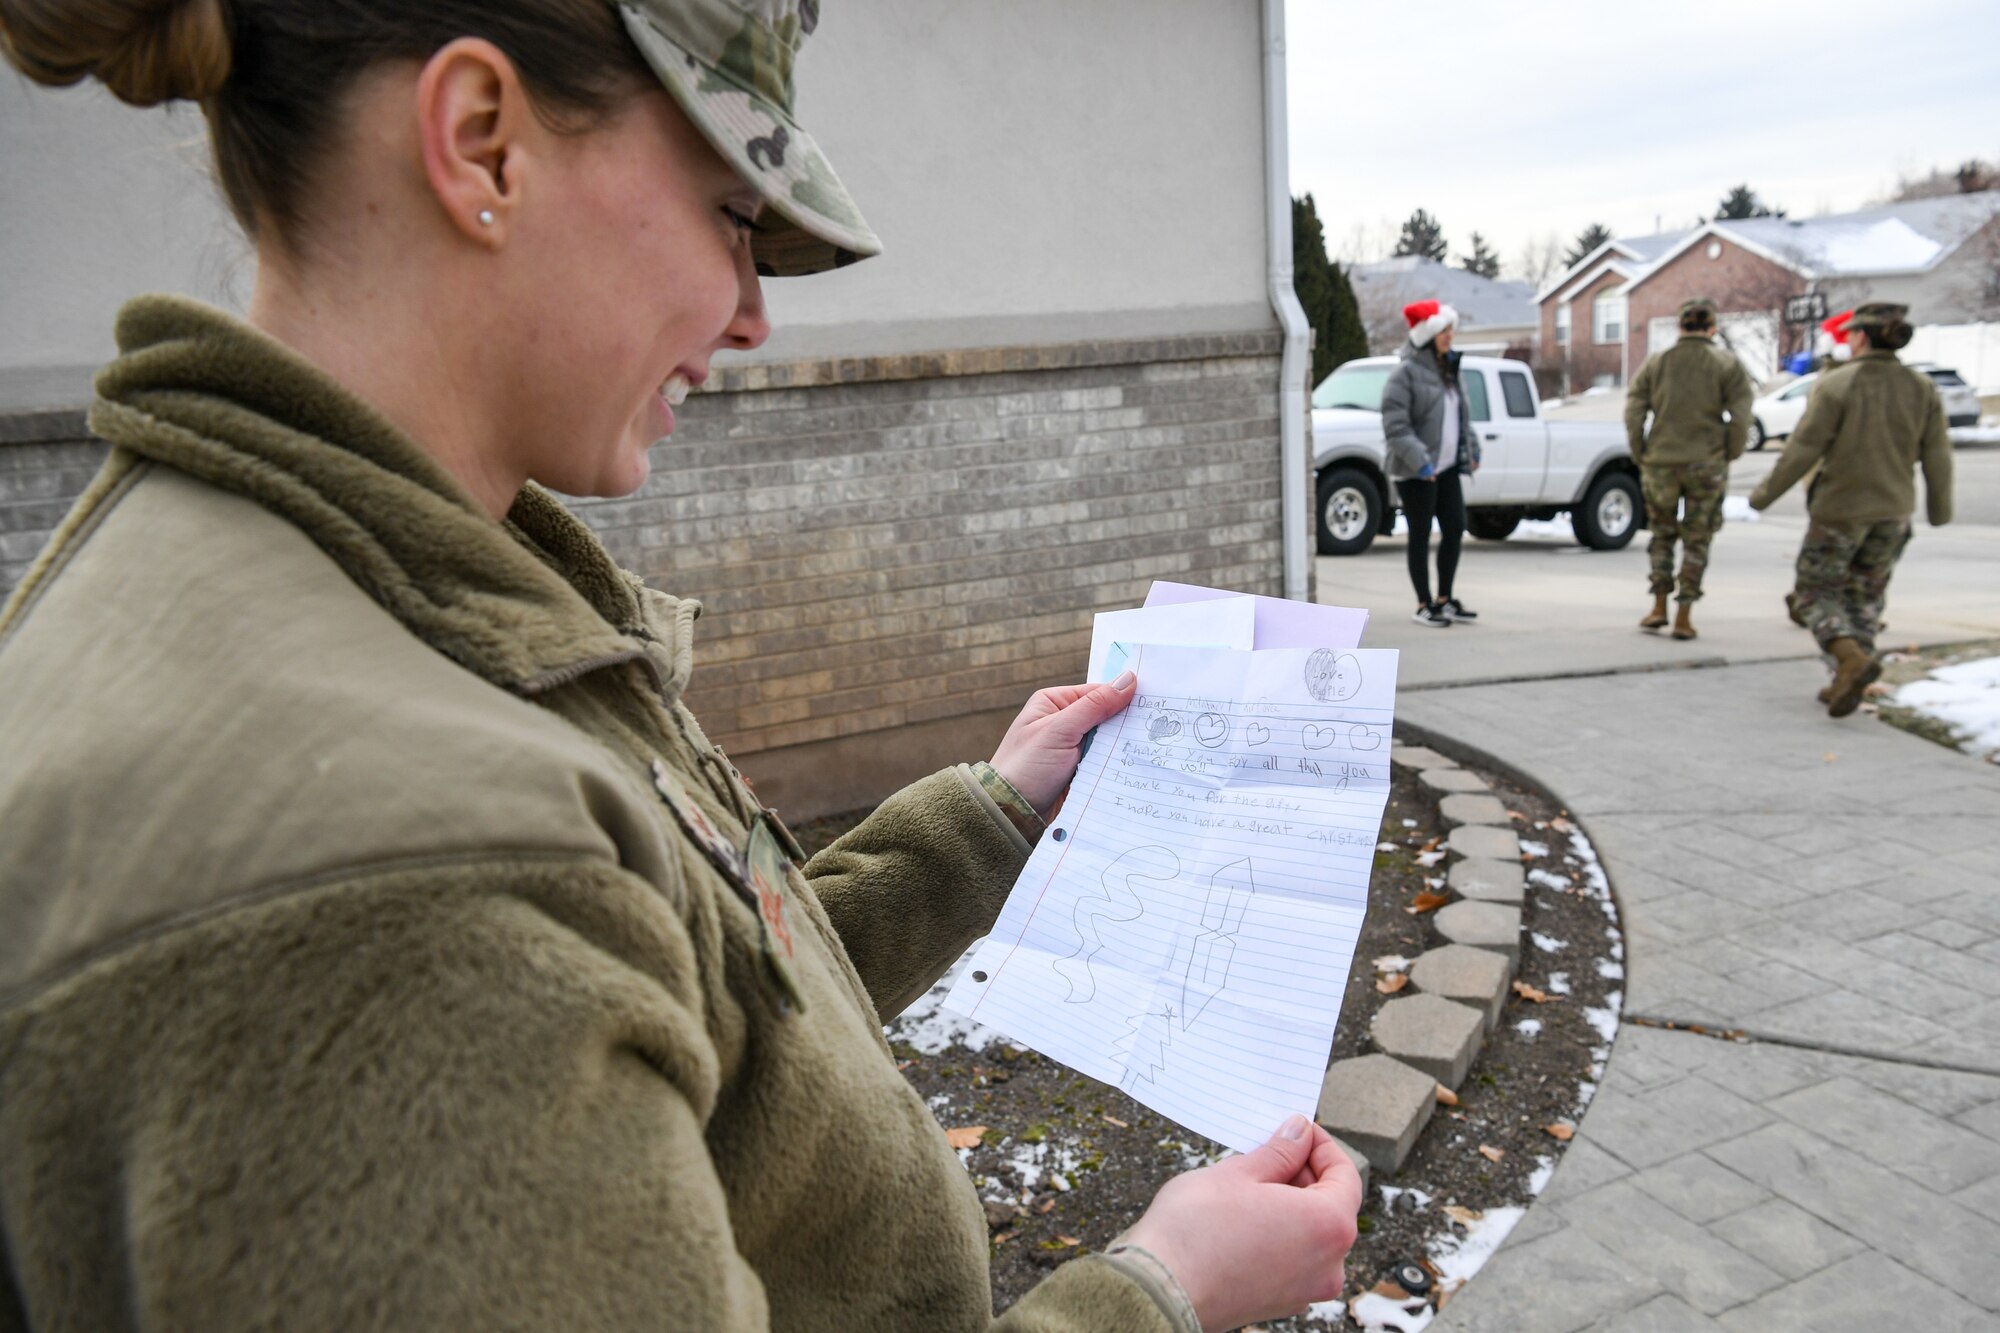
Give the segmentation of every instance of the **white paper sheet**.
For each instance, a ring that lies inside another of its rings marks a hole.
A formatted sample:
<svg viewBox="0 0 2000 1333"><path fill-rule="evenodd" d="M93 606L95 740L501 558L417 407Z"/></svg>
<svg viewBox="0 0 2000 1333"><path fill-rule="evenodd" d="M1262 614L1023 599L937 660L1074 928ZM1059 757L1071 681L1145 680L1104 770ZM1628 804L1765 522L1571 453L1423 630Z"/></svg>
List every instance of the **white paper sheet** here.
<svg viewBox="0 0 2000 1333"><path fill-rule="evenodd" d="M1080 767L1065 806L1028 861L992 931L944 1002L948 1007L1131 1095L1190 1129L1245 1152L1263 1141L1291 1112L1313 1113L1367 899L1369 876L1387 794L1397 655L1389 650L1288 649L1256 651L1133 645L1140 694L1126 711L1103 727Z"/></svg>
<svg viewBox="0 0 2000 1333"><path fill-rule="evenodd" d="M1254 648L1255 600L1247 596L1233 596L1220 599L1101 612L1093 616L1093 630L1086 681L1101 682L1112 678L1106 666L1111 643L1222 647L1246 649Z"/></svg>

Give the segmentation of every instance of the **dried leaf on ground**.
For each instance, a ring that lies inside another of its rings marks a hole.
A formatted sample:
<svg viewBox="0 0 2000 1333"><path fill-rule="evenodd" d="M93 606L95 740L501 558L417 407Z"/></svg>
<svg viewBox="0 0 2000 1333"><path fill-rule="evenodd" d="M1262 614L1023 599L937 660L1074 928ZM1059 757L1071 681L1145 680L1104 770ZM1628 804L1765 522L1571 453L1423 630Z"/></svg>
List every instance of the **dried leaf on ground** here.
<svg viewBox="0 0 2000 1333"><path fill-rule="evenodd" d="M1525 822L1528 818L1523 812L1510 809L1506 812L1511 820Z"/></svg>
<svg viewBox="0 0 2000 1333"><path fill-rule="evenodd" d="M1483 1144L1478 1147L1479 1153L1490 1161L1497 1163L1506 1155L1505 1150L1489 1145Z"/></svg>
<svg viewBox="0 0 2000 1333"><path fill-rule="evenodd" d="M1561 1142L1568 1142L1573 1138L1575 1131L1574 1127L1566 1123L1556 1122L1543 1127L1544 1132Z"/></svg>
<svg viewBox="0 0 2000 1333"><path fill-rule="evenodd" d="M1423 890L1416 895L1409 910L1414 914L1421 914L1431 912L1445 905L1449 900L1446 895Z"/></svg>
<svg viewBox="0 0 2000 1333"><path fill-rule="evenodd" d="M1447 1106L1457 1107L1460 1100L1455 1092L1444 1084L1440 1083L1436 1085L1435 1098L1437 1103Z"/></svg>
<svg viewBox="0 0 2000 1333"><path fill-rule="evenodd" d="M992 1237L992 1244L997 1246L1008 1242L1014 1239L1019 1235L1019 1231L1008 1231Z"/></svg>
<svg viewBox="0 0 2000 1333"><path fill-rule="evenodd" d="M946 1132L948 1141L954 1149L967 1149L979 1146L987 1129L985 1125L950 1128Z"/></svg>
<svg viewBox="0 0 2000 1333"><path fill-rule="evenodd" d="M899 1072L905 1071L917 1064L917 1060L913 1059L906 1059L898 1063L897 1068Z"/></svg>
<svg viewBox="0 0 2000 1333"><path fill-rule="evenodd" d="M1560 1001L1560 996L1553 997L1524 980L1515 980L1513 984L1513 991L1522 998L1537 1004L1541 1004Z"/></svg>
<svg viewBox="0 0 2000 1333"><path fill-rule="evenodd" d="M1054 1198L1049 1198L1042 1203L1036 1210L1038 1214L1045 1215L1054 1209L1056 1201Z"/></svg>
<svg viewBox="0 0 2000 1333"><path fill-rule="evenodd" d="M1550 827L1560 832L1569 832L1573 826L1566 817L1558 816L1549 821Z"/></svg>
<svg viewBox="0 0 2000 1333"><path fill-rule="evenodd" d="M1128 1122L1122 1120L1107 1114L1103 1114L1101 1118L1107 1123L1120 1128L1129 1128Z"/></svg>
<svg viewBox="0 0 2000 1333"><path fill-rule="evenodd" d="M1483 1219L1483 1211L1458 1205L1445 1205L1442 1210L1451 1219L1469 1228Z"/></svg>
<svg viewBox="0 0 2000 1333"><path fill-rule="evenodd" d="M1433 837L1421 845L1420 852L1428 853L1438 848L1444 837L1440 836Z"/></svg>
<svg viewBox="0 0 2000 1333"><path fill-rule="evenodd" d="M1837 752L1826 752L1823 756L1823 762L1836 762L1838 758Z"/></svg>
<svg viewBox="0 0 2000 1333"><path fill-rule="evenodd" d="M1378 980L1375 987L1380 994L1394 994L1404 989L1409 984L1409 976L1405 973L1395 973Z"/></svg>
<svg viewBox="0 0 2000 1333"><path fill-rule="evenodd" d="M1069 1236L1058 1233L1055 1238L1059 1243L1065 1247L1072 1247L1081 1244L1081 1238L1077 1237Z"/></svg>

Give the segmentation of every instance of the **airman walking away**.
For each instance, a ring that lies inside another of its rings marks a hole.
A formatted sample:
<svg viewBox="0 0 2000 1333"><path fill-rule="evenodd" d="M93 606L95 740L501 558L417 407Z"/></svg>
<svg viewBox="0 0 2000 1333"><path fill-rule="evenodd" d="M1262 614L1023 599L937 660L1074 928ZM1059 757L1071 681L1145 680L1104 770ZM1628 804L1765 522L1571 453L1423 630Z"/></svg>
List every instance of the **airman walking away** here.
<svg viewBox="0 0 2000 1333"><path fill-rule="evenodd" d="M1914 470L1923 468L1928 522L1939 527L1952 518L1952 454L1941 401L1928 378L1899 364L1895 353L1912 338L1906 306L1879 302L1857 308L1849 330L1852 359L1822 375L1777 465L1751 496L1752 508L1764 510L1817 464L1821 470L1808 495L1809 528L1798 558L1796 587L1787 604L1833 662L1834 678L1823 694L1830 717L1850 715L1882 670L1874 655L1888 584L1910 536L1916 496Z"/></svg>
<svg viewBox="0 0 2000 1333"><path fill-rule="evenodd" d="M1668 625L1667 598L1672 592L1678 604L1671 637L1682 640L1696 638L1690 607L1699 598L1711 543L1721 523L1729 464L1744 453L1751 419L1752 390L1746 371L1734 355L1712 345L1717 325L1715 303L1704 297L1684 302L1679 317L1680 337L1674 345L1649 357L1628 390L1625 419L1632 456L1639 462L1651 536L1649 547L1652 607L1639 626L1653 632ZM1683 548L1678 580L1673 567L1676 541Z"/></svg>

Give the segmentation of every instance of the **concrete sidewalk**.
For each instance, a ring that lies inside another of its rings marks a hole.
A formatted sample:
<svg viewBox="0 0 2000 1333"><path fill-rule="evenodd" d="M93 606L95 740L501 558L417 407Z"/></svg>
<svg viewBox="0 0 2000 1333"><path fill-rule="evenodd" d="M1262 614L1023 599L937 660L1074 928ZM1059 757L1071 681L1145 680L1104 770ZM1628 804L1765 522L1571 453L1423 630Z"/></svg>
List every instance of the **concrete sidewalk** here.
<svg viewBox="0 0 2000 1333"><path fill-rule="evenodd" d="M1567 802L1596 844L1618 894L1629 947L1627 1009L1603 1085L1549 1187L1511 1238L1433 1327L1452 1330L2000 1328L2000 856L2000 771L1860 716L1835 723L1811 699L1824 673L1806 657L1756 664L1417 690L1401 701L1402 718L1514 764ZM1745 1043L1631 1025L1632 1016L1745 1031ZM1444 646L1407 654L1417 679L1450 679L1423 660ZM1523 666L1548 676L1565 658L1559 643ZM1428 631L1463 651L1480 631Z"/></svg>

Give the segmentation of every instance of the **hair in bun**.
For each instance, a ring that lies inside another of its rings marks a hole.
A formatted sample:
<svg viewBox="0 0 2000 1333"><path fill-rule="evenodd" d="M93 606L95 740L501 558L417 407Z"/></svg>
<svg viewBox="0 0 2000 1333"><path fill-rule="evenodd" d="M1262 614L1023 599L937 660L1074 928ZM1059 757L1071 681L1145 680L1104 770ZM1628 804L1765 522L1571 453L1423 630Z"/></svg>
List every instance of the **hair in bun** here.
<svg viewBox="0 0 2000 1333"><path fill-rule="evenodd" d="M231 68L231 41L222 0L0 0L0 48L27 77L43 84L65 86L93 76L124 102L143 108L178 99L201 101L221 90Z"/></svg>

